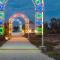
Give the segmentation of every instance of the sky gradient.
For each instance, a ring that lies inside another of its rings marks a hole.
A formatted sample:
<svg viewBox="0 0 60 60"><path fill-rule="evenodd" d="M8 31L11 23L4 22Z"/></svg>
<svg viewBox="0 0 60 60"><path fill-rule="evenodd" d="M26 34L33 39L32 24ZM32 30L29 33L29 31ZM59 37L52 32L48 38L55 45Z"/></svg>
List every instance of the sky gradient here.
<svg viewBox="0 0 60 60"><path fill-rule="evenodd" d="M6 7L5 13L5 17L7 21L9 18L9 17L18 12L25 14L30 20L34 22L35 18L35 13L34 6L32 2L32 0L8 0ZM45 0L44 3L45 4L44 9L44 21L48 21L53 17L60 18L60 0Z"/></svg>
<svg viewBox="0 0 60 60"><path fill-rule="evenodd" d="M34 20L35 16L35 10L34 6L32 2L32 0L23 0L25 1L21 0L8 0L6 7L5 14L6 19L7 21L10 17L11 16L14 14L20 12L18 13L22 13L26 15L30 20L34 21L35 19Z"/></svg>
<svg viewBox="0 0 60 60"><path fill-rule="evenodd" d="M44 11L44 17L45 21L49 21L51 18L55 17L56 18L60 18L60 0L45 0L45 4Z"/></svg>

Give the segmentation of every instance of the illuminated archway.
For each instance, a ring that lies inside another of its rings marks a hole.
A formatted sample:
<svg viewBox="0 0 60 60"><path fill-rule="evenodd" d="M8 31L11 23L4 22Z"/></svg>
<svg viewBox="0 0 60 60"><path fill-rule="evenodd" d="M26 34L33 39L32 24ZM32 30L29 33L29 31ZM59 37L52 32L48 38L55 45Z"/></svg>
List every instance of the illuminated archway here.
<svg viewBox="0 0 60 60"><path fill-rule="evenodd" d="M23 18L23 19L25 22L25 29L24 33L28 33L29 31L29 20L24 14L20 13L18 13L14 14L14 15L10 17L9 22L9 34L12 34L13 24L15 18L19 17ZM18 21L20 22L19 19Z"/></svg>

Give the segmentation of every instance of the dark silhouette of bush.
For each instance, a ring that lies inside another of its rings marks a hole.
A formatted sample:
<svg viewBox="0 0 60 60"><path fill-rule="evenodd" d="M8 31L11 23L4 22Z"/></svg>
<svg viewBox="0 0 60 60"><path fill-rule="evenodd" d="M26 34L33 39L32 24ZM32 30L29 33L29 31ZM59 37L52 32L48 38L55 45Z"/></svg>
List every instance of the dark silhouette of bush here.
<svg viewBox="0 0 60 60"><path fill-rule="evenodd" d="M0 36L0 47L5 43L6 43L7 40L6 40L4 36Z"/></svg>

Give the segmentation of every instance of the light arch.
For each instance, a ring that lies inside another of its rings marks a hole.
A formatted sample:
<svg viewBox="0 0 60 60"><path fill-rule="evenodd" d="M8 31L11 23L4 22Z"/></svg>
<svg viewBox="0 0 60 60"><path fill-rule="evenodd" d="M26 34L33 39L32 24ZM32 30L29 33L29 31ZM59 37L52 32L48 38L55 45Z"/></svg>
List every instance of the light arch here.
<svg viewBox="0 0 60 60"><path fill-rule="evenodd" d="M26 17L27 16L21 13L17 13L15 14L9 18L9 34L12 34L12 31L14 18L21 17L25 22L25 32L23 33L28 33L29 31L29 19ZM19 20L18 21L19 23Z"/></svg>

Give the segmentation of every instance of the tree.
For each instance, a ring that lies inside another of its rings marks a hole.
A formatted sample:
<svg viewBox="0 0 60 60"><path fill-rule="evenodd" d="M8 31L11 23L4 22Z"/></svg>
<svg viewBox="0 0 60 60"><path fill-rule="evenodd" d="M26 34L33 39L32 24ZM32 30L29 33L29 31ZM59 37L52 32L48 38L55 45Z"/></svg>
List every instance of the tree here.
<svg viewBox="0 0 60 60"><path fill-rule="evenodd" d="M48 26L48 22L45 22L44 25L44 32L45 34L48 33L49 29Z"/></svg>
<svg viewBox="0 0 60 60"><path fill-rule="evenodd" d="M51 30L57 33L60 33L60 19L52 18L51 21Z"/></svg>
<svg viewBox="0 0 60 60"><path fill-rule="evenodd" d="M57 19L56 18L52 18L51 21L50 25L51 27L51 31L52 33L56 33L57 31Z"/></svg>

